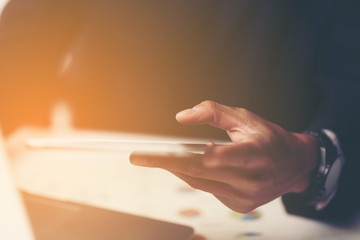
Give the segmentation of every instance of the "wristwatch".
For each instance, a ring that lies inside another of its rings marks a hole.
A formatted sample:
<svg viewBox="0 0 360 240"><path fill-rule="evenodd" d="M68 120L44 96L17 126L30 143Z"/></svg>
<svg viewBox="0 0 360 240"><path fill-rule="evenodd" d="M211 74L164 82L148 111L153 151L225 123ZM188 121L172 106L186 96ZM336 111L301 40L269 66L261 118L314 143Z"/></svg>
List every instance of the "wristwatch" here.
<svg viewBox="0 0 360 240"><path fill-rule="evenodd" d="M337 190L340 177L343 167L345 162L343 154L341 150L339 142L335 133L328 129L324 129L318 132L314 131L310 131L304 132L311 135L315 137L318 141L319 147L319 162L317 167L313 174L311 183L309 188L306 194L307 204L314 206L316 210L320 210L324 209L334 196Z"/></svg>

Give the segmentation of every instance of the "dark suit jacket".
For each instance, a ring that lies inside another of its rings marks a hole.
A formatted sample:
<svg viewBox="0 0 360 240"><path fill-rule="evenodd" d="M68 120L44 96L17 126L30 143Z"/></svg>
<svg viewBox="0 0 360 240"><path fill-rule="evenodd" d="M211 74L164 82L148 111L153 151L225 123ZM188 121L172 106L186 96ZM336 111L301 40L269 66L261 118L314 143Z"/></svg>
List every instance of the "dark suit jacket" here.
<svg viewBox="0 0 360 240"><path fill-rule="evenodd" d="M291 194L282 197L288 212L330 221L345 222L360 208L360 194L358 189L360 164L356 150L359 145L360 125L360 44L360 7L358 1L316 1L310 0L288 1L118 1L74 0L12 0L1 17L0 32L1 121L8 132L23 122L46 125L51 104L58 98L66 99L72 106L75 117L75 124L80 127L163 134L171 134L212 138L225 137L224 133L206 126L198 127L179 126L173 118L177 111L190 107L204 100L209 99L228 105L244 107L290 131L302 131L308 128L316 129L327 128L338 134L347 161L336 199L323 212L315 212ZM61 71L65 59L71 59L70 69Z"/></svg>

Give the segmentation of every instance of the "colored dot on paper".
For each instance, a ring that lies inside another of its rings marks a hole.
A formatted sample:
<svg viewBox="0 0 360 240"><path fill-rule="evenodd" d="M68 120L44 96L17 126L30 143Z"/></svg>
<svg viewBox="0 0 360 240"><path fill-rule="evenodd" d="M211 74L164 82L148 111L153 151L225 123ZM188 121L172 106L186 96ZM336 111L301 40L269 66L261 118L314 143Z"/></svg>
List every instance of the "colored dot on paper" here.
<svg viewBox="0 0 360 240"><path fill-rule="evenodd" d="M257 237L261 236L261 233L255 232L243 232L245 233L240 233L235 236L235 240L236 239L244 237Z"/></svg>
<svg viewBox="0 0 360 240"><path fill-rule="evenodd" d="M242 214L234 211L231 212L230 215L232 218L246 221L255 220L260 218L261 217L261 213L259 211L255 210L253 211L252 211L246 214Z"/></svg>

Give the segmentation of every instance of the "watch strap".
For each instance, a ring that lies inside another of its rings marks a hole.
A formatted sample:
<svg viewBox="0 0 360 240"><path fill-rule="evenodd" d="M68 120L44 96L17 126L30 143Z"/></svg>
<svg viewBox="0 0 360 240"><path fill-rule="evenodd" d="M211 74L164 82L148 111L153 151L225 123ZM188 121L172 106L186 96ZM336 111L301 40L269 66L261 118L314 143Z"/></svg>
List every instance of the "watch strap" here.
<svg viewBox="0 0 360 240"><path fill-rule="evenodd" d="M336 192L338 184L333 185L330 190L325 188L326 184L329 179L329 174L333 164L337 161L341 161L341 169L344 162L344 159L336 136L331 130L324 129L320 131L310 131L304 132L314 137L318 140L319 148L319 161L317 167L314 171L312 176L311 185L305 193L308 205L314 206L316 210L320 210L324 208L331 200L334 196ZM335 176L338 180L340 176Z"/></svg>

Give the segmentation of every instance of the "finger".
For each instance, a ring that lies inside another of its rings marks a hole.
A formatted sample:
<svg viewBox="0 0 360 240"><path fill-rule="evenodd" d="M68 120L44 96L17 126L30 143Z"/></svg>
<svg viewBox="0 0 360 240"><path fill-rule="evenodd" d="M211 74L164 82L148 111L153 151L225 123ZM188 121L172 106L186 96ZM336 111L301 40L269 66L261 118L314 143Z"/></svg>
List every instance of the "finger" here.
<svg viewBox="0 0 360 240"><path fill-rule="evenodd" d="M198 105L193 108L184 110L180 112L176 115L176 119L181 123L186 124L209 124L215 127L225 130L231 130L235 127L239 127L239 123L243 118L241 115L241 111L239 108L237 109L223 105L217 103L212 101L204 101Z"/></svg>
<svg viewBox="0 0 360 240"><path fill-rule="evenodd" d="M142 166L156 168L161 168L171 172L174 172L196 178L221 182L234 186L238 186L244 189L253 189L259 181L259 178L255 177L254 179L254 173L250 171L237 168L225 168L221 167L217 168L209 168L203 165L203 156L199 154L192 154L185 157L184 156L164 155L156 155L143 153L139 152L134 152L136 153L131 154L130 159L131 163L138 166Z"/></svg>
<svg viewBox="0 0 360 240"><path fill-rule="evenodd" d="M140 166L152 167L157 168L174 168L176 167L175 162L179 162L191 161L194 163L199 162L203 155L202 154L188 153L179 154L177 153L156 153L152 152L150 153L148 152L136 151L130 154L130 162L135 165ZM177 164L180 165L179 163Z"/></svg>

